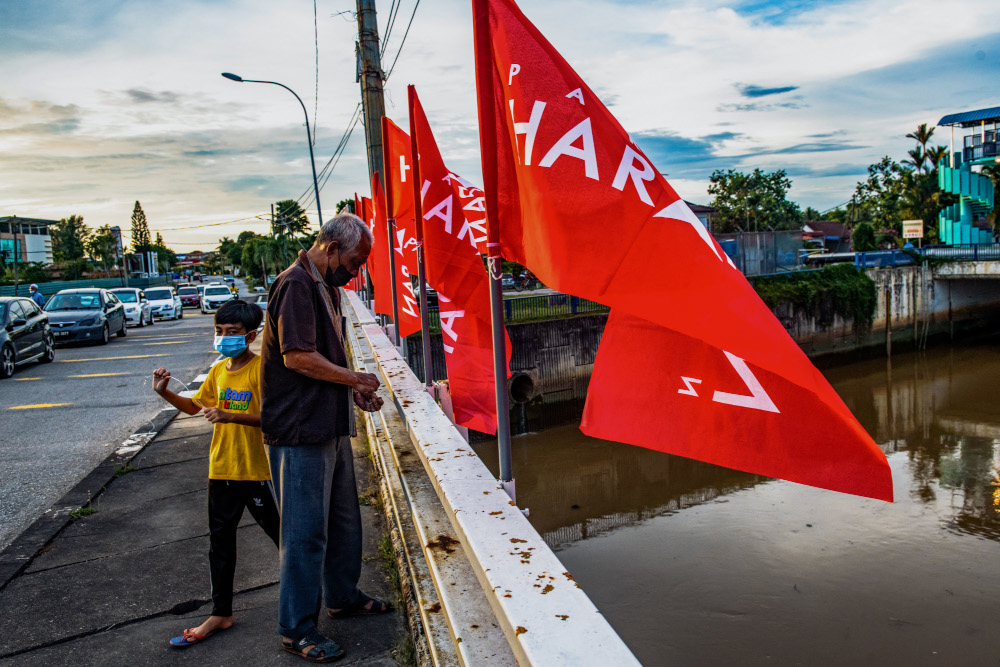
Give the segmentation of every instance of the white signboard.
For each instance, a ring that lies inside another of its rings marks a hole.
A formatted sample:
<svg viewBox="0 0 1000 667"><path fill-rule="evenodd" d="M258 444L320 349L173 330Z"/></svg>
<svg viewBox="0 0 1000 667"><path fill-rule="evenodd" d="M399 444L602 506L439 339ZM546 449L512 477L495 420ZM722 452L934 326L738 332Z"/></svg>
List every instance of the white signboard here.
<svg viewBox="0 0 1000 667"><path fill-rule="evenodd" d="M923 238L924 235L923 230L923 220L903 220L903 238Z"/></svg>

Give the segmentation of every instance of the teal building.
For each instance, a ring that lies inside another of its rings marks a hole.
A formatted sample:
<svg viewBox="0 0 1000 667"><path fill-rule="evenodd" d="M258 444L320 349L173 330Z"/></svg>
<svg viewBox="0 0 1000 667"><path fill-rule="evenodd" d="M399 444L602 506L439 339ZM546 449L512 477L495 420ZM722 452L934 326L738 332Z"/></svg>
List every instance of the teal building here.
<svg viewBox="0 0 1000 667"><path fill-rule="evenodd" d="M975 171L973 167L1000 162L1000 136L997 125L1000 120L1000 106L974 111L946 115L938 123L938 127L951 126L951 157L938 165L939 190L960 196L959 202L944 209L939 213L939 239L944 245L993 243L993 233L989 226L981 222L994 209L995 195L992 179ZM955 151L955 132L956 126L961 133L962 148Z"/></svg>

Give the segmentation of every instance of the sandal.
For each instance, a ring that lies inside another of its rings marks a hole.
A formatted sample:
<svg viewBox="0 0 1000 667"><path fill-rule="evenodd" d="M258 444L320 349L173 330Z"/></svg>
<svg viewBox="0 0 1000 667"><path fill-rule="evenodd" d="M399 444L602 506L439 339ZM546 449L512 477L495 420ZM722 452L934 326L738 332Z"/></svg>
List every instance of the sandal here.
<svg viewBox="0 0 1000 667"><path fill-rule="evenodd" d="M298 640L289 640L282 638L281 643L284 650L313 663L329 663L344 657L345 653L341 647L334 641L321 635L315 627ZM306 647L311 647L307 652Z"/></svg>
<svg viewBox="0 0 1000 667"><path fill-rule="evenodd" d="M175 647L182 648L190 646L205 640L214 635L217 631L209 632L203 635L196 634L192 629L184 629L182 635L174 638L170 639L170 644Z"/></svg>
<svg viewBox="0 0 1000 667"><path fill-rule="evenodd" d="M356 602L344 608L336 610L328 609L327 612L328 617L332 619L337 619L361 615L375 615L382 614L392 611L393 607L390 603L371 597L359 591L359 596Z"/></svg>

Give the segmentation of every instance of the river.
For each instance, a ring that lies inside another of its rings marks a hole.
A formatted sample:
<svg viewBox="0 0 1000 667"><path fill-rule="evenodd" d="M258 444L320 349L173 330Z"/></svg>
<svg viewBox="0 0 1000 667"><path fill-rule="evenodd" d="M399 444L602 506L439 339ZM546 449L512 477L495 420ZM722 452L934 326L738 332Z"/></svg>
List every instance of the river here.
<svg viewBox="0 0 1000 667"><path fill-rule="evenodd" d="M889 458L896 502L889 504L736 471L628 445L586 438L574 424L514 438L513 453L519 506L529 508L532 523L644 665L807 665L890 664L927 665L1000 664L1000 340L993 339L830 368L823 373ZM495 473L495 444L475 446Z"/></svg>

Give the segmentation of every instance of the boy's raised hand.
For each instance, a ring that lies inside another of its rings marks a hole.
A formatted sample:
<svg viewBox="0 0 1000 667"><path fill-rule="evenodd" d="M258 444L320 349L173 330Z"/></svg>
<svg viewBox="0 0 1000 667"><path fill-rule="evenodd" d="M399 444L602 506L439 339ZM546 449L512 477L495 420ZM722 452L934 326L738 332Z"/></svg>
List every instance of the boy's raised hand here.
<svg viewBox="0 0 1000 667"><path fill-rule="evenodd" d="M153 390L157 393L161 395L169 383L171 376L170 372L164 368L158 368L153 371Z"/></svg>

